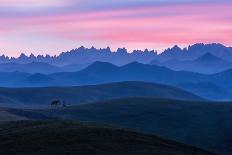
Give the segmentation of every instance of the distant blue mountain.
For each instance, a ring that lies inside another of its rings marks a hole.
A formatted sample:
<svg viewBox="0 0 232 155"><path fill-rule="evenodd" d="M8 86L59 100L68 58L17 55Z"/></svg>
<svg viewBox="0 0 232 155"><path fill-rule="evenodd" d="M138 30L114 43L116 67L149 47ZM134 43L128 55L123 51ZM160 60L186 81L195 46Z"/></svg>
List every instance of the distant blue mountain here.
<svg viewBox="0 0 232 155"><path fill-rule="evenodd" d="M70 84L73 85L82 85L97 84L114 82L125 81L141 81L152 82L170 85L178 87L194 93L205 98L216 100L228 100L232 99L232 84L231 80L232 76L232 71L226 71L221 73L209 75L195 73L191 72L179 71L174 71L167 68L153 65L148 65L135 62L119 67L109 63L101 62L96 62L85 69L81 71L77 72L69 73L57 73L49 75L64 85Z"/></svg>
<svg viewBox="0 0 232 155"><path fill-rule="evenodd" d="M232 100L232 70L228 70L220 73L208 75L191 72L183 71L174 71L165 67L158 66L154 65L142 64L137 62L133 62L123 66L117 66L110 63L104 62L96 62L81 71L75 72L63 72L51 74L43 75L45 74L32 74L16 72L8 73L4 72L0 73L0 86L5 87L36 87L59 86L69 86L92 85L106 83L128 81L138 81L151 82L169 85L177 87L186 90L204 98L212 100Z"/></svg>
<svg viewBox="0 0 232 155"><path fill-rule="evenodd" d="M216 63L221 62L225 62L223 60L217 57L210 53L205 53L207 54L204 54L200 57L195 60L195 62L203 63L207 63L216 62Z"/></svg>
<svg viewBox="0 0 232 155"><path fill-rule="evenodd" d="M22 64L12 62L10 63L0 63L0 72L19 72L34 73L38 73L47 74L59 72L72 72L81 70L88 66L90 64L74 64L62 66L57 66L42 62L34 62L30 63Z"/></svg>
<svg viewBox="0 0 232 155"><path fill-rule="evenodd" d="M46 75L38 73L34 74L33 74L27 77L23 80L19 82L18 83L19 85L21 82L24 87L30 86L28 87L32 86L36 87L45 86L53 86L57 84L55 79L52 78Z"/></svg>
<svg viewBox="0 0 232 155"><path fill-rule="evenodd" d="M185 60L194 60L207 53L212 54L217 57L227 61L232 61L232 48L219 44L195 44L186 48L182 49L177 46L172 47L174 48L169 48L165 50L161 54L157 54L157 52L153 51L145 50L143 51L139 50L135 50L130 53L124 48L119 48L115 53L109 48L99 49L93 48L95 47L89 48L81 47L70 51L64 52L57 56L43 55L34 56L32 53L29 57L22 53L18 58L10 58L4 55L0 56L0 63L20 63L22 64L36 62L41 62L61 66L75 64L90 64L97 61L109 62L118 65L123 65L135 61L142 63L149 63L153 60L158 60L162 62L175 59L184 61Z"/></svg>
<svg viewBox="0 0 232 155"><path fill-rule="evenodd" d="M210 74L220 72L232 68L232 63L217 57L210 53L207 53L202 55L198 58L194 60L182 60L174 59L162 62L156 59L151 62L151 64L154 64L160 66L164 66L173 70L180 71L182 70L187 71ZM0 63L0 72L22 72L34 74L35 73L48 74L60 72L74 72L79 71L85 68L91 64L85 63L87 64L73 64L62 66L51 65L51 64L43 62L34 62L23 64L12 62L8 63ZM100 66L101 68L104 66Z"/></svg>
<svg viewBox="0 0 232 155"><path fill-rule="evenodd" d="M207 54L204 54L198 58L194 60L181 60L175 59L162 62L157 61L157 60L152 61L151 64L159 65L160 66L164 66L177 71L181 71L181 70L185 71L198 72L198 73L211 74L221 72L229 69L232 68L232 63L217 57L210 53L205 53Z"/></svg>
<svg viewBox="0 0 232 155"><path fill-rule="evenodd" d="M195 44L187 48L181 49L180 47L176 46L172 47L174 48L169 48L155 58L156 59L162 62L175 59L184 61L185 60L194 60L205 54L209 53L217 57L227 61L231 61L232 59L232 47L227 47L221 44L215 44L217 43L211 44L205 44L199 43L201 44Z"/></svg>
<svg viewBox="0 0 232 155"><path fill-rule="evenodd" d="M0 64L0 71L3 72L18 72L16 71L31 73L52 73L57 72L61 69L59 67L53 66L49 64L40 62L33 62L31 63L26 64L10 63L6 63Z"/></svg>

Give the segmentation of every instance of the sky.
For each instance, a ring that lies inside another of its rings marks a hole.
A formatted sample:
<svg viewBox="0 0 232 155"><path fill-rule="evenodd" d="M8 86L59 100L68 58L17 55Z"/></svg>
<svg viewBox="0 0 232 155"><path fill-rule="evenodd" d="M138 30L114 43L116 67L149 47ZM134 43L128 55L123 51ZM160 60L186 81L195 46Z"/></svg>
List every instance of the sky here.
<svg viewBox="0 0 232 155"><path fill-rule="evenodd" d="M104 48L108 46L114 50L119 47L125 47L130 50L137 49L154 49L160 51L168 47L175 45L183 47L196 43L221 43L227 46L232 46L232 0L0 0L0 54L4 54L10 56L17 56L22 52L26 54L34 53L35 55L42 54L47 54L54 55L59 53L65 51L82 46L91 47Z"/></svg>

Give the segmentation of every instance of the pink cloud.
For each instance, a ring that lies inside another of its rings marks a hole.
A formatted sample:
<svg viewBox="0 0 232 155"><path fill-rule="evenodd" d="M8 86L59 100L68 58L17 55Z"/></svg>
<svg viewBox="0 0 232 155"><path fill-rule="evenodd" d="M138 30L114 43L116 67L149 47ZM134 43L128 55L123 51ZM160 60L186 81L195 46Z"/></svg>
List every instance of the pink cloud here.
<svg viewBox="0 0 232 155"><path fill-rule="evenodd" d="M186 45L198 42L219 42L227 45L231 45L232 35L232 17L232 5L223 4L191 4L167 5L156 7L142 7L126 9L120 9L104 11L96 11L73 13L51 15L47 16L19 17L4 18L0 19L2 29L0 31L3 36L7 33L18 36L23 34L31 38L31 36L36 36L38 33L46 38L47 37L61 38L67 42L91 42L95 47L99 43L112 46L118 45L122 43L130 48L141 48L141 45L149 45L154 44L154 48L158 45L164 45L179 44ZM28 40L29 44L32 40Z"/></svg>

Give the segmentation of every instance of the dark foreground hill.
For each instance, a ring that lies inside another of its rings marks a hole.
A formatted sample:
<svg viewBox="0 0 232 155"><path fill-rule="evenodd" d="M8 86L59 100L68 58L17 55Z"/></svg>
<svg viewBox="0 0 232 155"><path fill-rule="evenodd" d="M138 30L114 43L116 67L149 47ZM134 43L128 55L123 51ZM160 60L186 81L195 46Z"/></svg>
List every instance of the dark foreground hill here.
<svg viewBox="0 0 232 155"><path fill-rule="evenodd" d="M129 97L150 97L174 99L185 100L201 100L201 98L197 96L177 88L169 86L151 83L139 82L121 82L119 83L112 83L108 84L87 86L73 87L62 87L40 88L0 88L0 103L10 106L18 106L16 107L23 106L49 106L53 100L59 100L69 105L74 105L91 102L113 99Z"/></svg>
<svg viewBox="0 0 232 155"><path fill-rule="evenodd" d="M150 155L154 154L167 155L165 154L174 155L210 155L211 153L192 147L172 141L159 138L155 136L147 135L121 129L106 127L100 127L95 125L66 121L49 121L31 122L25 121L27 122L14 122L2 124L0 126L0 149L2 155L17 154L29 155L34 154L46 155L51 154L61 155L70 154L86 155L90 154L95 155L133 155L137 154L142 155L148 154Z"/></svg>
<svg viewBox="0 0 232 155"><path fill-rule="evenodd" d="M130 98L126 99L123 99L101 102L57 109L43 110L26 110L8 109L7 112L28 119L47 119L52 118L74 120L88 121L107 124L111 124L136 130L141 132L158 135L165 138L174 140L216 152L223 154L232 154L232 145L231 141L232 137L231 130L232 132L232 104L230 103L193 102L187 101L182 101L148 98Z"/></svg>

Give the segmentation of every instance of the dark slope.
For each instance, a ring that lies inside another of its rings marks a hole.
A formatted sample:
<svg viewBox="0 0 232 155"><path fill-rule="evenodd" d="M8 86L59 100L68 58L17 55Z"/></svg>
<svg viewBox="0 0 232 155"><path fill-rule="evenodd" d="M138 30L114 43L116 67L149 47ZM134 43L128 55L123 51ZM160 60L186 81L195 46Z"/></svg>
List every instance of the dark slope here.
<svg viewBox="0 0 232 155"><path fill-rule="evenodd" d="M89 154L100 155L120 155L122 154L129 155L140 154L138 155L156 154L167 155L165 154L174 155L210 155L211 153L192 147L172 141L165 140L154 136L146 135L121 129L107 127L103 127L94 125L75 122L65 121L30 122L26 121L27 122L14 122L0 125L0 144L1 154L22 154L26 155L37 154L43 155L54 154L59 155L72 154L85 155Z"/></svg>
<svg viewBox="0 0 232 155"><path fill-rule="evenodd" d="M20 114L16 114L12 113L7 110L1 108L0 111L0 122L15 121L23 120L27 120L28 118L25 116L21 116ZM18 112L22 111L24 110L18 110ZM30 118L32 118L31 115Z"/></svg>
<svg viewBox="0 0 232 155"><path fill-rule="evenodd" d="M11 110L10 113L24 117L31 118L27 113L33 113L37 115L43 115L47 117L63 119L69 119L102 123L112 124L141 131L145 133L155 134L168 139L171 139L202 148L228 155L232 153L231 145L232 115L232 103L191 102L187 101L179 101L148 98L130 98L126 99L123 99L101 102L73 107L70 107L58 109L44 110L27 110L20 112L17 110Z"/></svg>
<svg viewBox="0 0 232 155"><path fill-rule="evenodd" d="M97 101L127 97L147 97L166 98L170 99L191 100L201 100L201 98L197 96L187 92L174 87L163 85L151 83L139 82L122 82L120 83L112 83L108 84L87 86L73 87L61 87L39 88L0 88L0 103L3 103L16 106L27 105L34 106L32 105L50 106L51 101L55 100L59 100L64 101L68 104L78 104Z"/></svg>

